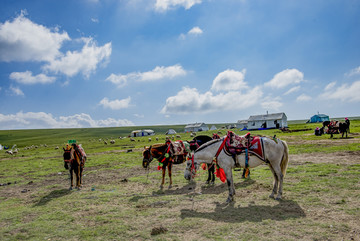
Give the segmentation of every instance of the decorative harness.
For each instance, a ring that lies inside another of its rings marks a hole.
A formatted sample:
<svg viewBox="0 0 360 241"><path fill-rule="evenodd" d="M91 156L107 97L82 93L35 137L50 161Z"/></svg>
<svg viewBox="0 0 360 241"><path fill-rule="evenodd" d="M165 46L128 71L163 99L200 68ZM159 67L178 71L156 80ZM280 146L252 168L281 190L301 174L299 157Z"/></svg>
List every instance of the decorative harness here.
<svg viewBox="0 0 360 241"><path fill-rule="evenodd" d="M159 170L163 167L164 163L164 161L168 159L172 156L177 152L180 150L174 150L175 147L174 147L173 143L169 140L167 140L165 144L167 145L165 152L162 153L159 158L154 157L154 158L158 160L159 164L158 169ZM178 141L181 147L180 149L184 150L183 151L182 155L187 155L186 149L184 143L180 140ZM150 158L149 163L153 160L153 157L151 150L152 146L150 146L149 149L151 160Z"/></svg>

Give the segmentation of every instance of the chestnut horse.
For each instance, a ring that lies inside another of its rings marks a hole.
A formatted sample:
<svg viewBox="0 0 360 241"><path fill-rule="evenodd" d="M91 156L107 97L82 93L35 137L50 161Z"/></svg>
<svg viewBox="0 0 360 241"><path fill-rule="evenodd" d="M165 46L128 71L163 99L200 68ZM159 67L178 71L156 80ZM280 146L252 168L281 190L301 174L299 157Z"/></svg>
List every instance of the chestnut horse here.
<svg viewBox="0 0 360 241"><path fill-rule="evenodd" d="M172 165L175 164L180 164L186 161L186 157L188 153L185 150L182 155L174 155L174 151L172 150L173 146L172 147L172 142L168 141L164 144L155 144L149 147L145 147L144 151L143 152L143 160L142 165L144 168L148 168L150 163L153 159L157 159L161 164L162 174L162 181L160 187L162 189L164 185L165 180L166 166L168 169L168 173L170 180L169 188L173 187L172 186Z"/></svg>
<svg viewBox="0 0 360 241"><path fill-rule="evenodd" d="M70 145L68 144L67 143L66 148L63 148L64 152L63 156L64 158L64 165L65 169L68 169L70 173L70 186L69 190L73 190L73 174L75 174L76 178L76 189L80 189L82 185L82 174L84 166L86 159L86 155L83 150L82 147L75 144Z"/></svg>

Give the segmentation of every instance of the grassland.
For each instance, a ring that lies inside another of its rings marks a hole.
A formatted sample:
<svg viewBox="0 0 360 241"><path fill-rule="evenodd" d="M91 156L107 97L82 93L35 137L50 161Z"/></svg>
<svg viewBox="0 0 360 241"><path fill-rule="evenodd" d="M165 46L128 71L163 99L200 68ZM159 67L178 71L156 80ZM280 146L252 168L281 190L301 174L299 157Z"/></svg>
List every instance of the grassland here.
<svg viewBox="0 0 360 241"><path fill-rule="evenodd" d="M164 142L166 130L172 128L179 132L183 130L183 126L171 126L137 127L137 129L152 128L157 134L150 143L147 137L141 137L132 142L128 138L118 139L128 135L134 127L111 128L31 130L0 131L0 143L9 146L16 144L20 151L11 157L1 150L0 158L0 240L203 240L359 240L360 234L360 120L351 120L351 132L348 139L341 139L338 134L331 140L328 135L318 137L313 135L313 129L320 124L289 123L290 130L311 130L285 133L278 130L252 131L252 135L276 136L288 142L290 153L290 161L284 183L283 201L277 201L268 198L272 185L272 175L267 166L260 166L252 170L250 179L240 179L240 172L234 171L236 192L235 201L226 206L227 186L218 180L214 186L205 185L206 171L200 171L195 183L189 183L183 178L184 164L173 166L173 188L160 190L161 173L157 169L156 163L152 163L149 172L141 167L141 151L144 146L159 142ZM79 191L69 191L68 173L63 167L62 153L61 148L69 139L75 139L82 144L88 155L83 178L83 188ZM191 140L190 134L180 133L182 140ZM103 140L116 140L115 144L105 145ZM210 131L202 134L212 135ZM224 135L227 130L220 130ZM235 130L237 134L245 133Z"/></svg>

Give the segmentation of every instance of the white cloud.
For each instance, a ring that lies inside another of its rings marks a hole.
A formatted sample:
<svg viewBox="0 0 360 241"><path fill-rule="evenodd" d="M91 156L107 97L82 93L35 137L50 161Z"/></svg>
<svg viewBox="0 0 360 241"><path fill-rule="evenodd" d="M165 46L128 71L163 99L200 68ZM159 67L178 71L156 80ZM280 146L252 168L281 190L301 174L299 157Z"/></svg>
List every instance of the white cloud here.
<svg viewBox="0 0 360 241"><path fill-rule="evenodd" d="M139 118L143 118L146 117L142 114L134 114L135 117Z"/></svg>
<svg viewBox="0 0 360 241"><path fill-rule="evenodd" d="M158 66L153 69L153 70L146 72L132 72L128 74L124 75L119 74L119 75L112 74L105 80L111 82L121 87L127 84L128 81L136 81L140 82L155 81L165 79L173 79L173 78L186 75L186 72L181 65L177 64L175 65L166 67L162 66Z"/></svg>
<svg viewBox="0 0 360 241"><path fill-rule="evenodd" d="M227 69L216 76L211 87L211 90L220 91L227 91L245 89L248 87L246 82L244 82L244 80L246 71L244 68L241 72L229 69Z"/></svg>
<svg viewBox="0 0 360 241"><path fill-rule="evenodd" d="M286 69L281 72L277 73L270 81L264 84L266 86L279 89L287 86L293 84L298 84L304 81L304 74L298 70L296 69Z"/></svg>
<svg viewBox="0 0 360 241"><path fill-rule="evenodd" d="M340 100L346 102L360 102L360 94L359 96L360 90L360 81L356 81L350 84L344 84L339 87L336 88L336 84L337 83L333 82L326 86L325 90L323 91L325 92L320 95L320 98L327 100L331 99L336 100Z"/></svg>
<svg viewBox="0 0 360 241"><path fill-rule="evenodd" d="M57 57L61 56L61 52L59 51L63 42L70 39L66 32L60 33L59 34L58 29L51 30L42 25L39 25L26 18L23 11L20 15L11 21L7 21L4 23L0 23L0 60L8 62L13 61L51 61Z"/></svg>
<svg viewBox="0 0 360 241"><path fill-rule="evenodd" d="M267 110L278 111L283 105L282 101L281 103L281 98L277 96L278 97L274 97L268 96L267 97L266 96L261 104L262 108Z"/></svg>
<svg viewBox="0 0 360 241"><path fill-rule="evenodd" d="M293 87L290 89L285 93L284 94L284 95L288 95L294 92L299 91L301 87L300 86L296 86L294 87Z"/></svg>
<svg viewBox="0 0 360 241"><path fill-rule="evenodd" d="M201 0L156 0L155 6L155 10L159 12L164 12L168 10L172 9L178 6L182 6L183 7L187 10L191 8L192 6L196 4L199 4L203 1Z"/></svg>
<svg viewBox="0 0 360 241"><path fill-rule="evenodd" d="M10 79L14 80L19 83L26 84L30 84L28 85L35 84L46 84L55 82L56 77L51 77L47 76L44 74L39 74L35 76L33 76L31 71L27 71L23 72L14 72L9 75Z"/></svg>
<svg viewBox="0 0 360 241"><path fill-rule="evenodd" d="M351 70L347 73L344 75L351 77L349 76L360 75L360 66L358 67L357 67Z"/></svg>
<svg viewBox="0 0 360 241"><path fill-rule="evenodd" d="M99 104L103 106L104 108L108 108L114 110L116 110L128 108L131 100L131 97L129 97L125 99L120 100L116 99L111 101L107 98L106 97L102 99Z"/></svg>
<svg viewBox="0 0 360 241"><path fill-rule="evenodd" d="M251 89L246 93L242 93L238 91L231 91L226 93L222 93L215 95L209 91L203 94L199 93L196 88L183 87L183 89L174 96L167 98L165 106L162 108L161 113L166 114L173 113L178 114L201 113L207 113L219 111L230 110L240 110L245 109L254 105L258 103L262 95L261 87L256 87Z"/></svg>
<svg viewBox="0 0 360 241"><path fill-rule="evenodd" d="M201 28L200 30L200 28L196 26L197 27L193 27L188 33L188 34L195 35L201 35L203 32Z"/></svg>
<svg viewBox="0 0 360 241"><path fill-rule="evenodd" d="M85 44L80 52L76 51L68 51L65 55L53 60L44 66L42 67L46 70L49 70L58 73L62 73L70 77L75 75L82 71L83 76L89 77L90 74L96 70L97 66L100 62L104 62L108 61L112 51L112 46L110 42L102 46L98 47L92 38L84 38L82 39L85 43Z"/></svg>
<svg viewBox="0 0 360 241"><path fill-rule="evenodd" d="M301 95L297 97L296 101L299 102L306 102L311 100L312 98L309 96L305 94L301 94Z"/></svg>
<svg viewBox="0 0 360 241"><path fill-rule="evenodd" d="M95 23L99 23L99 20L96 18L91 18L91 21Z"/></svg>
<svg viewBox="0 0 360 241"><path fill-rule="evenodd" d="M126 119L121 119L117 120L112 118L101 120L93 120L90 115L82 113L71 116L60 116L58 119L49 113L39 112L29 112L23 113L22 111L15 114L3 115L5 114L0 114L0 129L28 129L61 128L75 128L98 127L108 127L129 126L133 126L134 123Z"/></svg>
<svg viewBox="0 0 360 241"><path fill-rule="evenodd" d="M18 87L9 86L11 87L9 87L10 95L20 96L24 96L24 94L22 90Z"/></svg>
<svg viewBox="0 0 360 241"><path fill-rule="evenodd" d="M129 77L127 76L129 75L120 75L122 74L118 75L112 74L104 81L108 81L111 82L119 87L122 87L126 85Z"/></svg>
<svg viewBox="0 0 360 241"><path fill-rule="evenodd" d="M336 82L332 82L330 83L325 87L325 91L328 91L333 90L336 85Z"/></svg>
<svg viewBox="0 0 360 241"><path fill-rule="evenodd" d="M194 27L185 34L184 33L180 34L179 38L182 40L185 40L187 36L193 35L191 36L197 36L203 34L203 30L201 29L197 26L195 27Z"/></svg>
<svg viewBox="0 0 360 241"><path fill-rule="evenodd" d="M24 10L20 15L13 20L0 23L0 61L35 61L44 62L43 70L64 74L69 77L82 73L86 78L95 71L99 63L108 61L112 51L111 42L99 47L92 38L80 38L85 43L81 51L67 51L65 54L60 51L64 42L71 40L66 32L59 33L58 27L50 29L42 25L37 24L25 17ZM75 42L80 40L76 39Z"/></svg>

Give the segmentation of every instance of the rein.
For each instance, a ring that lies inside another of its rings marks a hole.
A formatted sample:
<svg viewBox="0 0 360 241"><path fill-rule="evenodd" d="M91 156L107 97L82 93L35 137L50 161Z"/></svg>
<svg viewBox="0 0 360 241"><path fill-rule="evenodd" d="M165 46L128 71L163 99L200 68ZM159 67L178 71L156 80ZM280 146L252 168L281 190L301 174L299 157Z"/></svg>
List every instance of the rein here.
<svg viewBox="0 0 360 241"><path fill-rule="evenodd" d="M224 147L228 138L228 136L226 136L223 141L214 157L215 161Z"/></svg>

